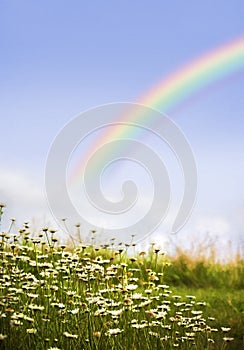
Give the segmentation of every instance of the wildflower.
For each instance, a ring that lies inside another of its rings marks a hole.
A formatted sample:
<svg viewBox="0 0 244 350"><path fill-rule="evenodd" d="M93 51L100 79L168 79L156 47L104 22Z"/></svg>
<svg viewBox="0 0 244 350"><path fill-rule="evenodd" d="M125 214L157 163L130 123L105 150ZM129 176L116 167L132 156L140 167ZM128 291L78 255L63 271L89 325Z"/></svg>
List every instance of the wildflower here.
<svg viewBox="0 0 244 350"><path fill-rule="evenodd" d="M155 314L154 310L146 310L145 313L152 317L156 317L156 312Z"/></svg>
<svg viewBox="0 0 244 350"><path fill-rule="evenodd" d="M191 303L189 304L185 304L185 307L188 308L192 307L194 305Z"/></svg>
<svg viewBox="0 0 244 350"><path fill-rule="evenodd" d="M177 295L173 295L172 298L177 299L181 299L181 296Z"/></svg>
<svg viewBox="0 0 244 350"><path fill-rule="evenodd" d="M169 330L171 330L172 326L171 328L171 325L161 325L162 328Z"/></svg>
<svg viewBox="0 0 244 350"><path fill-rule="evenodd" d="M156 337L159 337L159 334L155 332L149 331L149 333L148 331L149 335Z"/></svg>
<svg viewBox="0 0 244 350"><path fill-rule="evenodd" d="M118 328L114 328L116 329L109 329L107 333L105 334L109 336L113 335L117 335L123 332L124 331Z"/></svg>
<svg viewBox="0 0 244 350"><path fill-rule="evenodd" d="M104 264L105 265L110 263L110 260L109 259L105 259L97 262L101 263L99 264Z"/></svg>
<svg viewBox="0 0 244 350"><path fill-rule="evenodd" d="M204 312L200 310L199 311L193 310L190 312L194 315L200 315Z"/></svg>
<svg viewBox="0 0 244 350"><path fill-rule="evenodd" d="M186 304L183 302L178 302L173 304L177 307L185 306L184 305Z"/></svg>
<svg viewBox="0 0 244 350"><path fill-rule="evenodd" d="M224 332L229 332L231 329L232 328L222 327L221 326L221 330Z"/></svg>
<svg viewBox="0 0 244 350"><path fill-rule="evenodd" d="M113 316L118 316L124 311L121 309L117 310L112 310L108 312Z"/></svg>
<svg viewBox="0 0 244 350"><path fill-rule="evenodd" d="M163 305L159 305L158 308L159 309L167 311L170 311L170 306L167 304Z"/></svg>
<svg viewBox="0 0 244 350"><path fill-rule="evenodd" d="M35 294L27 293L27 296L30 298L37 298L38 296L38 294Z"/></svg>
<svg viewBox="0 0 244 350"><path fill-rule="evenodd" d="M58 231L54 229L49 229L49 232L53 234Z"/></svg>
<svg viewBox="0 0 244 350"><path fill-rule="evenodd" d="M26 329L26 332L29 334L34 334L38 331L37 330L36 328L29 328L31 329Z"/></svg>
<svg viewBox="0 0 244 350"><path fill-rule="evenodd" d="M30 317L26 316L24 316L24 319L29 322L31 323L34 322L34 319Z"/></svg>
<svg viewBox="0 0 244 350"><path fill-rule="evenodd" d="M140 293L136 293L132 295L132 299L139 300L145 300L146 298Z"/></svg>
<svg viewBox="0 0 244 350"><path fill-rule="evenodd" d="M225 337L222 339L226 342L229 342L234 340L234 338L226 337Z"/></svg>
<svg viewBox="0 0 244 350"><path fill-rule="evenodd" d="M133 323L131 326L134 328L138 329L142 329L148 326L147 325L146 323L141 324Z"/></svg>
<svg viewBox="0 0 244 350"><path fill-rule="evenodd" d="M152 292L152 290L150 289L146 289L145 292L147 294L151 294Z"/></svg>
<svg viewBox="0 0 244 350"><path fill-rule="evenodd" d="M133 301L129 298L125 298L124 301L124 305L128 305L126 306L132 305Z"/></svg>
<svg viewBox="0 0 244 350"><path fill-rule="evenodd" d="M57 307L61 309L64 309L65 307L66 306L62 303L57 303L53 302L55 303L51 303L51 306Z"/></svg>
<svg viewBox="0 0 244 350"><path fill-rule="evenodd" d="M168 341L166 340L170 339L170 337L166 335L167 336L165 336L159 339L162 341Z"/></svg>
<svg viewBox="0 0 244 350"><path fill-rule="evenodd" d="M195 333L193 332L187 333L186 331L186 336L189 337L194 337L195 335Z"/></svg>
<svg viewBox="0 0 244 350"><path fill-rule="evenodd" d="M134 284L130 284L126 286L126 289L129 291L133 291L137 289L138 287L138 285Z"/></svg>
<svg viewBox="0 0 244 350"><path fill-rule="evenodd" d="M34 305L36 304L31 304L27 307L30 309L35 310L40 310L40 311L44 310L44 306Z"/></svg>
<svg viewBox="0 0 244 350"><path fill-rule="evenodd" d="M38 238L34 238L36 239L32 239L32 243L34 244L38 244L42 241Z"/></svg>
<svg viewBox="0 0 244 350"><path fill-rule="evenodd" d="M138 307L142 308L150 304L151 302L152 304L152 300L145 300L145 301L140 303L138 306Z"/></svg>
<svg viewBox="0 0 244 350"><path fill-rule="evenodd" d="M167 312L161 311L162 312L158 312L156 318L156 319L160 319L165 318L165 317L167 314Z"/></svg>
<svg viewBox="0 0 244 350"><path fill-rule="evenodd" d="M101 308L101 309L96 310L94 314L94 316L106 315L107 314L107 310L105 308Z"/></svg>
<svg viewBox="0 0 244 350"><path fill-rule="evenodd" d="M4 335L0 333L0 341L4 340L7 336L8 335Z"/></svg>
<svg viewBox="0 0 244 350"><path fill-rule="evenodd" d="M74 291L67 291L67 295L69 296L73 296L77 293Z"/></svg>
<svg viewBox="0 0 244 350"><path fill-rule="evenodd" d="M167 285L158 285L159 288L164 289L168 289L170 287Z"/></svg>
<svg viewBox="0 0 244 350"><path fill-rule="evenodd" d="M19 326L24 324L19 320L11 320L10 324L15 326Z"/></svg>
<svg viewBox="0 0 244 350"><path fill-rule="evenodd" d="M75 308L75 309L68 311L72 314L76 314L79 313L80 308L79 310L79 308Z"/></svg>
<svg viewBox="0 0 244 350"><path fill-rule="evenodd" d="M66 332L63 333L65 337L69 338L73 338L77 339L78 337L79 336L75 334L71 334L66 331Z"/></svg>

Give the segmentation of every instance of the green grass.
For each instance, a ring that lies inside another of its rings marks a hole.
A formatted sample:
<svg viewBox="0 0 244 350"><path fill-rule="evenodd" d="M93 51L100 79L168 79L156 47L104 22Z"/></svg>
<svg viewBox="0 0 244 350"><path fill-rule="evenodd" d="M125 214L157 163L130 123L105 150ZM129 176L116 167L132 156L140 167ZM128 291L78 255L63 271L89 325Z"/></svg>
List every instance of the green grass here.
<svg viewBox="0 0 244 350"><path fill-rule="evenodd" d="M194 294L199 299L206 301L206 307L205 312L215 318L216 327L220 329L223 325L231 328L231 336L235 338L228 346L229 349L244 349L244 261L239 254L231 261L225 264L217 263L213 257L207 259L203 257L199 259L187 256L182 251L180 254L173 259L172 263L168 268L165 277L166 282L172 286L173 292L183 296L187 293Z"/></svg>
<svg viewBox="0 0 244 350"><path fill-rule="evenodd" d="M113 349L144 350L166 349L193 349L202 350L243 349L243 299L243 261L238 255L235 260L223 265L204 258L198 259L180 254L170 260L153 247L147 252L134 255L128 254L129 247L98 247L81 245L71 249L60 246L56 240L54 231L45 229L35 238L31 237L28 224L18 232L2 233L0 239L0 349L12 350L17 349L78 349L102 350ZM229 343L222 338L234 338Z"/></svg>
<svg viewBox="0 0 244 350"><path fill-rule="evenodd" d="M244 349L244 304L244 294L243 290L239 289L240 290L221 288L196 288L182 287L177 286L177 287L172 288L173 292L183 296L187 293L194 294L197 299L203 300L206 302L206 306L205 311L207 315L210 315L215 318L215 326L219 329L223 326L232 328L231 329L230 333L234 340L228 344L228 349Z"/></svg>
<svg viewBox="0 0 244 350"><path fill-rule="evenodd" d="M208 288L210 287L218 289L222 288L236 290L244 289L244 278L242 278L244 271L244 261L239 257L234 258L236 259L224 264L219 263L211 259L211 260L202 258L200 259L189 257L183 254L181 254L172 260L172 264L168 268L165 278L167 282L176 286L183 286L191 288Z"/></svg>

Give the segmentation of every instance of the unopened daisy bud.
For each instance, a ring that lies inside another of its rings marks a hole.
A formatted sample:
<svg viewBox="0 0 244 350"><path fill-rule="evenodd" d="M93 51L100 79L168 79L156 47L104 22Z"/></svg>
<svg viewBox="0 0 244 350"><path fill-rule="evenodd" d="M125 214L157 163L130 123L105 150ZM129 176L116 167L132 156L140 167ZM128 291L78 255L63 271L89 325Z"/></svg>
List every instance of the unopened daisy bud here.
<svg viewBox="0 0 244 350"><path fill-rule="evenodd" d="M97 331L95 331L94 333L93 331L93 336L96 338L100 338L101 336L101 332Z"/></svg>
<svg viewBox="0 0 244 350"><path fill-rule="evenodd" d="M146 253L145 251L141 251L139 254L139 256L143 256L147 254Z"/></svg>
<svg viewBox="0 0 244 350"><path fill-rule="evenodd" d="M128 306L132 304L133 303L132 299L128 298L127 298L125 299L124 300L124 305L127 305Z"/></svg>

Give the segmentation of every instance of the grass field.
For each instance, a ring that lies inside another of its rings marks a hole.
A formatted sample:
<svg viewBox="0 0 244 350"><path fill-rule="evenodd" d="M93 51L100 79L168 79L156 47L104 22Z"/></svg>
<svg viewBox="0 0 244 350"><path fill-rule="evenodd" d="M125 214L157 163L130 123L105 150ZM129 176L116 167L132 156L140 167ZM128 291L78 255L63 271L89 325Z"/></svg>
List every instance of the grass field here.
<svg viewBox="0 0 244 350"><path fill-rule="evenodd" d="M243 341L244 329L244 285L243 272L244 262L240 255L225 264L219 264L211 259L193 258L178 252L176 256L170 259L153 245L147 252L128 253L132 247L120 245L108 247L80 244L73 248L58 244L55 231L45 228L35 237L31 235L29 227L27 223L23 228L16 232L12 228L8 233L2 232L0 239L1 258L0 267L1 294L0 305L0 349L80 349L130 349L134 350L175 349L244 349Z"/></svg>

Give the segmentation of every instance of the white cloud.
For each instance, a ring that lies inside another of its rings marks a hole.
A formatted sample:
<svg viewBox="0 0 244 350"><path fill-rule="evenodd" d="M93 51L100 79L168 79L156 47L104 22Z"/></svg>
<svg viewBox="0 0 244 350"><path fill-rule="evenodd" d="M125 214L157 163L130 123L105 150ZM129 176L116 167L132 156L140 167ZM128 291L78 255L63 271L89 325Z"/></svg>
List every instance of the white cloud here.
<svg viewBox="0 0 244 350"><path fill-rule="evenodd" d="M208 232L212 234L215 234L223 236L227 236L230 232L231 228L231 224L226 218L219 216L206 216L197 219L195 225L195 230L198 232Z"/></svg>
<svg viewBox="0 0 244 350"><path fill-rule="evenodd" d="M171 226L176 214L177 208L172 205L162 224L153 234L139 245L148 245L153 241L164 249L168 250L167 246L172 244L180 244L182 248L189 248L192 244L202 242L208 233L210 239L217 243L219 250L228 251L229 247L228 245L230 240L238 243L241 238L237 235L232 235L235 231L239 233L241 227L243 230L243 207L237 212L235 216L229 216L222 214L213 213L203 214L199 207L193 213L188 222L178 234L173 236L169 234ZM9 169L3 169L0 174L0 202L6 203L6 207L3 219L3 227L9 225L8 219L12 217L16 217L18 226L24 221L34 221L38 227L42 227L47 223L55 224L51 215L45 198L44 187L40 179L33 177L30 173L26 173ZM141 198L139 212L143 212L147 210L152 198L146 197ZM127 241L130 239L126 237L117 237L118 240ZM135 241L140 240L140 232L137 232L137 236L135 237ZM84 227L86 237L86 228Z"/></svg>
<svg viewBox="0 0 244 350"><path fill-rule="evenodd" d="M20 224L22 221L26 221L33 220L35 217L36 220L43 219L48 216L48 208L46 202L42 184L36 179L28 174L21 172L9 169L3 169L0 174L0 201L6 204L4 218L16 217L16 218Z"/></svg>

